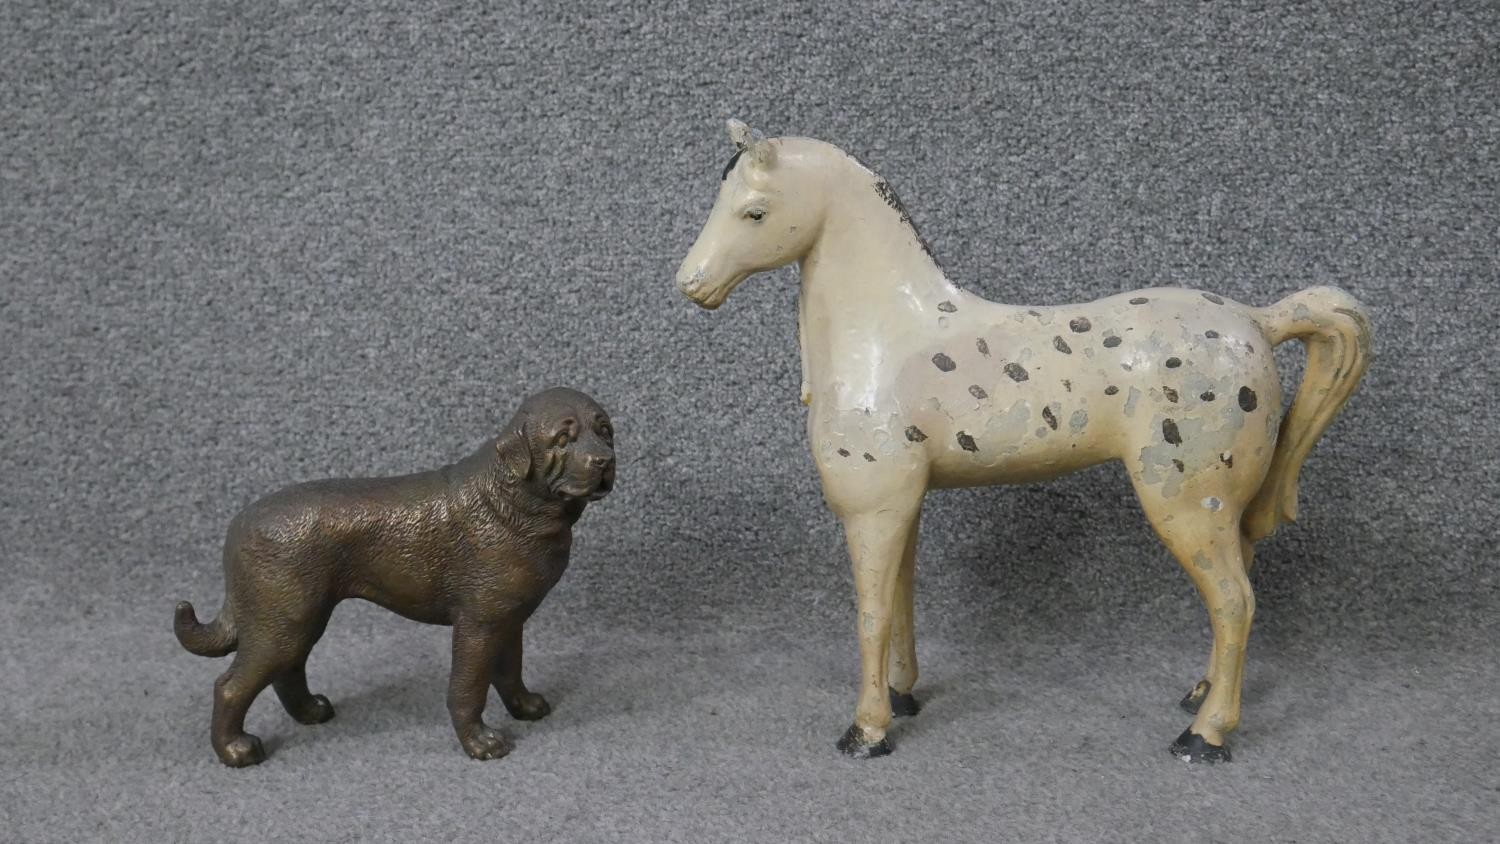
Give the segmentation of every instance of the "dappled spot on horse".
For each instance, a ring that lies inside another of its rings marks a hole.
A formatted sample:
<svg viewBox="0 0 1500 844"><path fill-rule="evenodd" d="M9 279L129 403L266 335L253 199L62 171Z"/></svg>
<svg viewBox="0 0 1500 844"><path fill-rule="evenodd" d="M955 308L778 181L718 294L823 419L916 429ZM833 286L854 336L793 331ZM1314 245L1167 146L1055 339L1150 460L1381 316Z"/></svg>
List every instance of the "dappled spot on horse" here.
<svg viewBox="0 0 1500 844"><path fill-rule="evenodd" d="M1105 388L1104 393L1111 396L1115 395L1119 392L1119 388L1114 385L1110 385Z"/></svg>
<svg viewBox="0 0 1500 844"><path fill-rule="evenodd" d="M1165 418L1162 423L1163 438L1168 444L1177 445L1181 445L1182 438L1176 422L1170 418Z"/></svg>
<svg viewBox="0 0 1500 844"><path fill-rule="evenodd" d="M1122 339L1118 335L1113 335L1105 338L1103 342L1104 347L1109 348L1114 348L1118 346L1122 343Z"/></svg>
<svg viewBox="0 0 1500 844"><path fill-rule="evenodd" d="M976 399L983 400L987 398L987 394L985 390L978 385L970 385L969 390L970 394Z"/></svg>
<svg viewBox="0 0 1500 844"><path fill-rule="evenodd" d="M1202 401L1209 402L1213 401L1216 397L1214 392L1210 391L1206 391L1200 394L1200 398Z"/></svg>
<svg viewBox="0 0 1500 844"><path fill-rule="evenodd" d="M1223 305L1224 301L1222 298L1212 293L1204 292L1202 295L1205 300L1217 305Z"/></svg>
<svg viewBox="0 0 1500 844"><path fill-rule="evenodd" d="M987 343L984 338L977 338L975 343L976 347L980 354L987 357L991 354Z"/></svg>
<svg viewBox="0 0 1500 844"><path fill-rule="evenodd" d="M1171 461L1179 473L1185 472L1185 465L1183 461L1175 458Z"/></svg>
<svg viewBox="0 0 1500 844"><path fill-rule="evenodd" d="M1149 299L1145 297L1136 297L1129 300L1129 303L1133 305L1142 305L1148 303Z"/></svg>
<svg viewBox="0 0 1500 844"><path fill-rule="evenodd" d="M977 444L973 437L964 431L959 431L956 436L956 440L962 449L972 452L977 452L978 448Z"/></svg>
<svg viewBox="0 0 1500 844"><path fill-rule="evenodd" d="M1209 339L1218 339L1221 335L1216 331L1211 329L1206 331L1204 336Z"/></svg>
<svg viewBox="0 0 1500 844"><path fill-rule="evenodd" d="M1050 406L1043 408L1041 415L1049 427L1054 431L1058 429L1059 422L1056 416L1053 412Z"/></svg>
<svg viewBox="0 0 1500 844"><path fill-rule="evenodd" d="M1255 410L1258 404L1257 394L1248 386L1242 386L1238 395L1238 402L1241 408L1247 413Z"/></svg>
<svg viewBox="0 0 1500 844"><path fill-rule="evenodd" d="M1228 468L1233 468L1233 455L1227 451L1220 454L1220 461Z"/></svg>
<svg viewBox="0 0 1500 844"><path fill-rule="evenodd" d="M941 301L937 306L937 310L947 313L953 313L957 311L956 306L950 301Z"/></svg>
<svg viewBox="0 0 1500 844"><path fill-rule="evenodd" d="M836 450L840 456L849 457L851 453L846 449L840 448Z"/></svg>
<svg viewBox="0 0 1500 844"><path fill-rule="evenodd" d="M1071 354L1071 348L1061 336L1054 336L1053 346L1060 352L1066 354Z"/></svg>
<svg viewBox="0 0 1500 844"><path fill-rule="evenodd" d="M918 443L925 441L927 437L921 429L914 425L906 428L905 433L906 439L911 442Z"/></svg>
<svg viewBox="0 0 1500 844"><path fill-rule="evenodd" d="M1163 386L1163 393L1169 402L1177 403L1179 399L1179 396L1176 390L1168 386Z"/></svg>
<svg viewBox="0 0 1500 844"><path fill-rule="evenodd" d="M876 462L876 458L869 452L865 452L862 456L868 462Z"/></svg>
<svg viewBox="0 0 1500 844"><path fill-rule="evenodd" d="M1169 357L1165 362L1165 366L1168 368L1176 368L1180 367L1182 362L1180 358L1174 357Z"/></svg>
<svg viewBox="0 0 1500 844"><path fill-rule="evenodd" d="M1015 382L1023 382L1029 379L1029 375L1025 368L1016 363L1007 363L1004 368L1007 375Z"/></svg>
<svg viewBox="0 0 1500 844"><path fill-rule="evenodd" d="M1069 324L1070 329L1076 333L1087 333L1091 328L1091 322L1085 317L1078 317L1071 320Z"/></svg>
<svg viewBox="0 0 1500 844"><path fill-rule="evenodd" d="M941 352L936 354L932 357L932 361L937 368L944 372L950 372L956 369L956 363L950 357Z"/></svg>

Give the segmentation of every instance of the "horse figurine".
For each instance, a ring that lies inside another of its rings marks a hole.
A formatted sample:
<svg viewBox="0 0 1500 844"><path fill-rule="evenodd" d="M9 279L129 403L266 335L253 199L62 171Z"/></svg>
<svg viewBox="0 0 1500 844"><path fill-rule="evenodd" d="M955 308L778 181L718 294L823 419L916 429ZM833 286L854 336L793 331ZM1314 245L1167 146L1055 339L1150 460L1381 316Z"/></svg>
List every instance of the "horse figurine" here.
<svg viewBox="0 0 1500 844"><path fill-rule="evenodd" d="M916 714L913 576L920 507L927 489L1039 481L1114 459L1124 463L1147 519L1195 584L1209 612L1214 640L1205 676L1181 702L1196 717L1170 748L1181 759L1210 762L1230 760L1226 737L1240 722L1242 668L1255 602L1248 576L1254 544L1296 516L1298 474L1307 454L1358 385L1371 355L1371 323L1360 302L1336 287L1311 287L1262 309L1189 288L1150 288L1074 305L1026 307L994 303L959 289L947 279L887 182L850 155L828 143L802 137L764 138L739 121L728 121L736 151L723 171L716 203L677 275L679 290L705 309L716 309L747 276L799 262L799 338L809 439L827 503L843 525L857 592L862 679L854 722L836 746L856 759L888 755L891 716ZM1307 346L1304 380L1285 416L1273 347L1293 337Z"/></svg>

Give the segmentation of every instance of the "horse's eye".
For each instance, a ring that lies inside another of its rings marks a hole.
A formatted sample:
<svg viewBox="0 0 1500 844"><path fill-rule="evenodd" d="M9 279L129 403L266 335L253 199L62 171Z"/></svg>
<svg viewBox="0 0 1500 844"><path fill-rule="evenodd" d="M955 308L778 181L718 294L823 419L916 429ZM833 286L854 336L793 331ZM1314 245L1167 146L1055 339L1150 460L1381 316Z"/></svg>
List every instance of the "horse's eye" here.
<svg viewBox="0 0 1500 844"><path fill-rule="evenodd" d="M745 216L752 221L759 222L764 218L766 213L763 209L753 208L745 212Z"/></svg>

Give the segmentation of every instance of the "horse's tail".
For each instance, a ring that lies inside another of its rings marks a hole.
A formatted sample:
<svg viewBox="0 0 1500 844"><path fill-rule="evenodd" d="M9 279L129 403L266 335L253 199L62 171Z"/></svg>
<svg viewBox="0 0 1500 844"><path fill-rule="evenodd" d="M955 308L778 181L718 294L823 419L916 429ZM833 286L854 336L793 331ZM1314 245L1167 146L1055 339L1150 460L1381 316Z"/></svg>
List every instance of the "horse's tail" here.
<svg viewBox="0 0 1500 844"><path fill-rule="evenodd" d="M1367 368L1372 354L1372 325L1366 309L1348 293L1336 287L1316 287L1301 291L1257 312L1256 318L1273 346L1296 337L1306 346L1306 364L1302 381L1289 410L1282 421L1267 478L1243 515L1242 532L1253 542L1270 535L1280 524L1297 519L1298 475L1308 453L1355 390Z"/></svg>
<svg viewBox="0 0 1500 844"><path fill-rule="evenodd" d="M197 655L211 657L222 657L236 649L238 637L227 599L218 617L208 624L204 624L199 621L190 602L182 601L176 605L174 624L175 635L184 648Z"/></svg>

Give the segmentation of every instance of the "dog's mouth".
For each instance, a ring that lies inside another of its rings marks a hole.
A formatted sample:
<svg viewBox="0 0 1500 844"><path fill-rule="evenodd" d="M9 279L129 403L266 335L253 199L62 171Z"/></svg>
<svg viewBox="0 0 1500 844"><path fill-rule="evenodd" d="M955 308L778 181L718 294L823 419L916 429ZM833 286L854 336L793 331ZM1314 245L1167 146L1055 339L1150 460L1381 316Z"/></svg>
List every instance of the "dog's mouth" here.
<svg viewBox="0 0 1500 844"><path fill-rule="evenodd" d="M554 493L560 498L566 501L582 500L591 501L597 501L608 495L613 486L609 484L602 483L589 487L571 488L567 486L559 486L554 488Z"/></svg>
<svg viewBox="0 0 1500 844"><path fill-rule="evenodd" d="M601 499L612 490L615 478L615 466L612 457L597 469L569 459L561 453L553 453L549 458L549 463L544 472L546 486L554 496L566 501L582 500L595 501Z"/></svg>
<svg viewBox="0 0 1500 844"><path fill-rule="evenodd" d="M605 470L595 479L580 483L571 478L560 477L551 486L553 493L559 498L570 501L575 500L597 501L603 498L612 491L614 484L614 472L612 466Z"/></svg>

